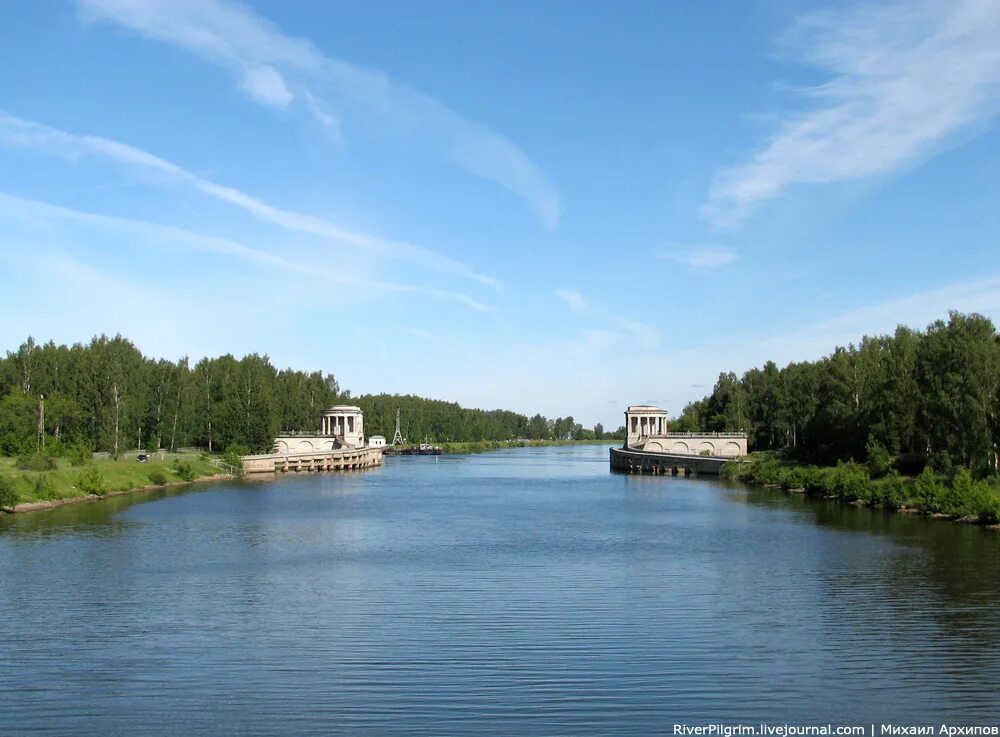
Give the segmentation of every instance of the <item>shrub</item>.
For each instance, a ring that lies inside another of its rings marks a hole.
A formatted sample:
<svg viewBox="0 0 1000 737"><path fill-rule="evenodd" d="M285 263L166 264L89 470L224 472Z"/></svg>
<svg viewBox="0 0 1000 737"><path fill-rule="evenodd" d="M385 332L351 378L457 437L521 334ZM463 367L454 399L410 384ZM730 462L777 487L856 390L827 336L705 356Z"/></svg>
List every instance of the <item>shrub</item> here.
<svg viewBox="0 0 1000 737"><path fill-rule="evenodd" d="M806 468L802 467L792 467L784 470L780 482L781 488L788 490L805 488L805 483L808 472Z"/></svg>
<svg viewBox="0 0 1000 737"><path fill-rule="evenodd" d="M1000 490L996 485L985 481L975 483L973 499L971 504L973 513L981 524L1000 524Z"/></svg>
<svg viewBox="0 0 1000 737"><path fill-rule="evenodd" d="M100 495L105 491L105 482L101 473L98 468L91 466L82 473L78 480L77 485L80 490L87 494Z"/></svg>
<svg viewBox="0 0 1000 737"><path fill-rule="evenodd" d="M0 439L0 455L12 457L31 454L35 451L36 444L33 438L26 438L18 434L11 432L6 432Z"/></svg>
<svg viewBox="0 0 1000 737"><path fill-rule="evenodd" d="M13 507L19 502L19 496L16 490L14 482L10 479L5 477L0 477L0 507Z"/></svg>
<svg viewBox="0 0 1000 737"><path fill-rule="evenodd" d="M891 470L876 486L874 501L889 510L897 510L903 507L909 499L909 489L905 480L897 471Z"/></svg>
<svg viewBox="0 0 1000 737"><path fill-rule="evenodd" d="M190 463L186 462L175 461L173 465L173 471L181 480L189 482L193 481L198 476Z"/></svg>
<svg viewBox="0 0 1000 737"><path fill-rule="evenodd" d="M720 474L725 478L736 480L749 480L752 474L752 465L747 463L743 463L728 461L723 464Z"/></svg>
<svg viewBox="0 0 1000 737"><path fill-rule="evenodd" d="M961 517L970 515L974 513L973 505L974 489L975 483L970 472L963 468L958 470L951 482L942 495L941 506L943 512Z"/></svg>
<svg viewBox="0 0 1000 737"><path fill-rule="evenodd" d="M26 454L17 457L16 466L19 470L28 471L45 471L54 470L57 465L55 459L50 456L38 453Z"/></svg>
<svg viewBox="0 0 1000 737"><path fill-rule="evenodd" d="M68 448L66 454L71 465L75 467L80 467L85 465L91 461L92 457L92 453L89 446L83 443L77 443Z"/></svg>
<svg viewBox="0 0 1000 737"><path fill-rule="evenodd" d="M769 484L776 485L780 483L783 470L779 463L771 459L766 459L756 460L752 463L750 477L753 482L761 484Z"/></svg>
<svg viewBox="0 0 1000 737"><path fill-rule="evenodd" d="M237 443L232 443L227 448L223 456L223 462L240 470L243 468L242 457L250 454L250 450L247 446Z"/></svg>
<svg viewBox="0 0 1000 737"><path fill-rule="evenodd" d="M148 478L151 483L157 486L164 486L168 481L167 475L160 470L157 469L152 471L148 474Z"/></svg>
<svg viewBox="0 0 1000 737"><path fill-rule="evenodd" d="M945 494L947 490L940 475L929 466L917 477L914 486L915 496L922 510L926 513L933 513L941 511Z"/></svg>
<svg viewBox="0 0 1000 737"><path fill-rule="evenodd" d="M879 478L885 475L890 469L892 462L892 457L887 449L873 437L869 437L866 447L867 465L870 474L872 478Z"/></svg>
<svg viewBox="0 0 1000 737"><path fill-rule="evenodd" d="M53 500L57 498L57 493L55 485L47 475L41 474L34 480L33 487L33 493L36 498L42 500Z"/></svg>
<svg viewBox="0 0 1000 737"><path fill-rule="evenodd" d="M839 461L837 465L827 476L825 482L826 491L846 501L852 501L859 500L867 502L872 502L874 489L867 469L853 461L845 463Z"/></svg>

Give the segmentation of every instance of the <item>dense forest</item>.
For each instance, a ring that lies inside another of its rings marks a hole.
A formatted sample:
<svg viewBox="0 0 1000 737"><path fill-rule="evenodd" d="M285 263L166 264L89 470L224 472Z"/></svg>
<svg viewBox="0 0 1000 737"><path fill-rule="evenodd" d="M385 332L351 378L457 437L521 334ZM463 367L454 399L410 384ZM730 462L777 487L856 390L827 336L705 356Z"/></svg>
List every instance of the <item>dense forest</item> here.
<svg viewBox="0 0 1000 737"><path fill-rule="evenodd" d="M839 348L818 361L792 363L781 369L771 362L742 374L722 373L710 395L686 406L681 416L671 422L671 431L748 431L753 450L780 450L788 457L825 466L851 459L864 462L870 454L888 453L902 466L918 470L926 463L940 472L963 466L980 479L996 470L1000 444L1000 338L992 322L981 315L951 313L948 320L935 321L924 332L898 327L894 334L863 338L858 344Z"/></svg>
<svg viewBox="0 0 1000 737"><path fill-rule="evenodd" d="M554 420L499 410L463 409L456 404L410 396L376 395L350 399L350 392L341 390L333 374L274 368L267 355L251 354L239 359L228 355L191 362L187 357L175 362L146 357L126 338L99 336L86 344L60 345L50 342L41 346L31 338L0 360L0 454L11 456L35 452L43 441L49 454L101 450L116 456L125 450L194 447L220 452L229 449L269 450L274 436L284 430L316 430L322 409L346 400L361 406L366 413L366 432L392 437L397 409L402 411L404 433L414 442L422 439L463 441L506 440L513 438L554 439L603 437L603 427L585 431L572 417Z"/></svg>

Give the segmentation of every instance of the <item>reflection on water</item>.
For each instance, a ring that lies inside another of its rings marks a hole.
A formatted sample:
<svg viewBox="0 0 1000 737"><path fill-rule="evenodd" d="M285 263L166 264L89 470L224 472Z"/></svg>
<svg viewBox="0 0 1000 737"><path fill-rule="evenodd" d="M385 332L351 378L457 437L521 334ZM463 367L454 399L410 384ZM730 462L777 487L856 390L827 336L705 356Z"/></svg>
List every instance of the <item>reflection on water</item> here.
<svg viewBox="0 0 1000 737"><path fill-rule="evenodd" d="M713 481L609 474L603 446L518 450L455 458L398 457L370 474L307 475L114 499L0 520L0 615L5 643L0 663L0 733L294 734L342 731L376 734L646 734L665 731L675 722L991 723L999 712L1000 535L976 528L881 513Z"/></svg>

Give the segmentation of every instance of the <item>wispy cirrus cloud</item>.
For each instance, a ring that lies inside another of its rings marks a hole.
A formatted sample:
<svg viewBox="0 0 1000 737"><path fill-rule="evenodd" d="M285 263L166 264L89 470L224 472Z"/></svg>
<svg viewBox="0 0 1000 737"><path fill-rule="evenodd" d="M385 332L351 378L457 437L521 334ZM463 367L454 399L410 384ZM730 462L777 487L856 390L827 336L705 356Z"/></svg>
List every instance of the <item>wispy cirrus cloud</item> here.
<svg viewBox="0 0 1000 737"><path fill-rule="evenodd" d="M583 295L579 292L575 290L564 288L555 289L555 295L559 298L574 312L580 314L586 310L586 301Z"/></svg>
<svg viewBox="0 0 1000 737"><path fill-rule="evenodd" d="M591 347L607 347L613 342L626 336L646 350L651 350L658 345L662 337L661 330L649 324L620 317L617 313L592 304L581 292L568 288L558 288L554 293L574 313L602 324L615 327L618 332L612 332L606 329L594 327L581 331L585 344Z"/></svg>
<svg viewBox="0 0 1000 737"><path fill-rule="evenodd" d="M700 273L707 273L732 263L739 258L736 249L726 246L698 244L683 247L671 248L664 248L657 252L657 256L662 259L682 264Z"/></svg>
<svg viewBox="0 0 1000 737"><path fill-rule="evenodd" d="M63 207L0 192L0 225L10 234L13 224L19 224L30 231L55 232L61 225L65 231L75 233L84 228L89 228L99 235L110 235L116 240L127 238L129 242L156 251L192 251L226 257L267 269L278 269L289 274L360 290L421 295L464 305L476 311L487 313L491 311L488 306L464 293L422 285L373 279L361 274L347 271L341 266L331 268L314 260L288 259L264 249L253 247L231 239L211 236L181 228L135 219L110 216Z"/></svg>
<svg viewBox="0 0 1000 737"><path fill-rule="evenodd" d="M798 90L805 110L781 118L772 139L743 163L717 173L701 212L714 226L736 227L761 206L798 184L827 184L887 174L918 162L952 136L990 121L1000 110L1000 5L994 0L958 0L950 3L925 0L919 3L861 4L849 9L818 12L799 18L785 40L797 60L829 74L829 79L818 86Z"/></svg>
<svg viewBox="0 0 1000 737"><path fill-rule="evenodd" d="M476 175L497 183L526 201L539 219L549 228L557 226L561 210L560 195L541 169L515 143L481 125L464 119L435 98L401 84L379 71L363 68L325 55L307 40L286 35L279 28L244 5L228 0L77 0L84 20L113 22L151 38L178 47L232 70L240 87L254 101L272 107L287 107L301 97L304 110L329 130L329 120L337 118L322 110L331 100L335 107L379 122L382 128L430 147Z"/></svg>
<svg viewBox="0 0 1000 737"><path fill-rule="evenodd" d="M469 265L415 244L383 238L351 230L314 216L280 208L238 189L218 184L156 155L120 142L96 136L75 134L12 116L0 109L0 144L75 159L84 156L96 156L133 167L154 171L185 183L203 194L238 208L261 220L292 232L320 237L338 243L359 247L381 255L415 260L443 272L464 277L494 287L501 285L498 279L478 272Z"/></svg>

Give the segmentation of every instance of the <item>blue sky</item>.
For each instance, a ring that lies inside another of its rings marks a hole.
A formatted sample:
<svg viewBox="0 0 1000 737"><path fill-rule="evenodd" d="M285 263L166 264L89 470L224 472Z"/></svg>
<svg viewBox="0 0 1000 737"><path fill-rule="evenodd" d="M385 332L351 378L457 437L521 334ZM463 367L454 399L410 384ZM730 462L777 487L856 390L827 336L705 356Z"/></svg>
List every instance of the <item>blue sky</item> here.
<svg viewBox="0 0 1000 737"><path fill-rule="evenodd" d="M993 0L896 4L499 2L236 3L217 0L80 0L6 3L0 10L0 267L6 275L0 295L0 347L13 350L28 335L67 343L120 332L154 356L267 353L277 365L331 371L353 392L403 392L618 426L625 404L652 401L674 413L709 390L720 371L818 357L864 334L890 331L899 323L920 327L956 308L1000 318L1000 9Z"/></svg>

